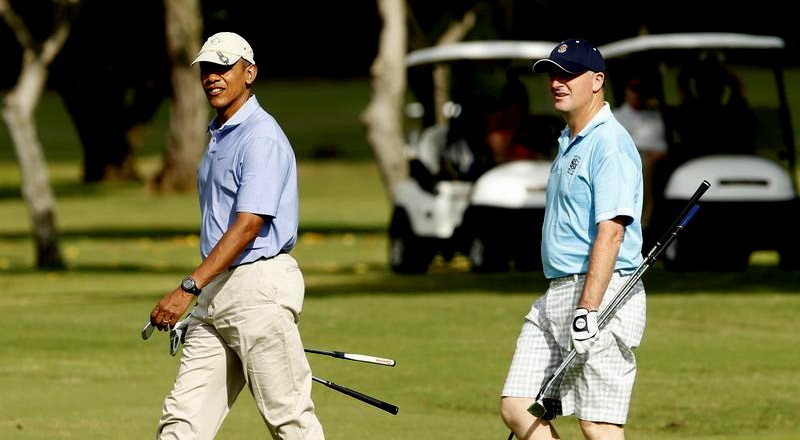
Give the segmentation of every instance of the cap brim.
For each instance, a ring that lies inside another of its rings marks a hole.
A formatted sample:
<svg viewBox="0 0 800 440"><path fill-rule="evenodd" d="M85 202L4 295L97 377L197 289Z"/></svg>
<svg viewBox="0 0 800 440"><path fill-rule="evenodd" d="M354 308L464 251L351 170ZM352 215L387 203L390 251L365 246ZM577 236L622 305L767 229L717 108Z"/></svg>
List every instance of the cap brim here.
<svg viewBox="0 0 800 440"><path fill-rule="evenodd" d="M207 62L220 65L224 65L229 66L234 64L242 57L239 55L226 52L216 51L204 51L199 54L191 64L195 64L199 62Z"/></svg>
<svg viewBox="0 0 800 440"><path fill-rule="evenodd" d="M560 64L550 59L540 59L533 64L533 71L537 73L546 73L551 72L555 67L569 74L578 74L583 73L589 70L582 66L564 63Z"/></svg>

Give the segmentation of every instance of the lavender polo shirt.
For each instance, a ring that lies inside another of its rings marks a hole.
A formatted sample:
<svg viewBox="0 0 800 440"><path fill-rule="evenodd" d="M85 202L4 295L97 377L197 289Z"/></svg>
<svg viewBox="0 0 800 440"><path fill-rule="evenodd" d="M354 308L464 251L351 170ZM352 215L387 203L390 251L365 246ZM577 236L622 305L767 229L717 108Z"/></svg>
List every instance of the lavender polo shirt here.
<svg viewBox="0 0 800 440"><path fill-rule="evenodd" d="M298 223L298 197L296 163L294 153L286 136L274 118L262 109L254 95L221 127L217 128L217 117L209 124L210 140L198 171L198 186L201 215L200 252L204 261L223 235L234 222L238 211L263 215L266 221L258 236L232 264L236 265L251 262L263 257L271 257L282 251L289 252L296 244Z"/></svg>

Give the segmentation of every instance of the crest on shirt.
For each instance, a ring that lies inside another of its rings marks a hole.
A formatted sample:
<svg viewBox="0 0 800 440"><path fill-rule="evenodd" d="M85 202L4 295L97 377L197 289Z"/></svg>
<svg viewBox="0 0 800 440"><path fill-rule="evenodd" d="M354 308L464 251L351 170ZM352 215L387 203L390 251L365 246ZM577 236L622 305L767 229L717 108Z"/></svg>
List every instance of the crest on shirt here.
<svg viewBox="0 0 800 440"><path fill-rule="evenodd" d="M581 159L581 157L577 155L576 155L571 158L567 171L568 175L574 175L575 171L578 167L580 163Z"/></svg>

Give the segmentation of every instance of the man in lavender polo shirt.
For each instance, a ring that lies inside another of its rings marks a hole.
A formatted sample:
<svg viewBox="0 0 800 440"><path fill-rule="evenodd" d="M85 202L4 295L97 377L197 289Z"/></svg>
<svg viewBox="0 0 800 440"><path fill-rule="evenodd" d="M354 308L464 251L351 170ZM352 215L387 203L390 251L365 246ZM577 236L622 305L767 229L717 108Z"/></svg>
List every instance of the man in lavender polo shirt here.
<svg viewBox="0 0 800 440"><path fill-rule="evenodd" d="M197 175L202 220L200 247L202 262L176 288L161 299L151 312L150 321L158 330L167 331L177 323L192 301L197 302L189 317L180 367L173 388L165 399L157 434L159 440L212 440L241 390L247 385L273 439L324 440L324 435L311 398L312 376L297 327L304 299L304 280L297 263L289 254L297 240L298 216L297 172L294 154L289 142L275 119L263 110L251 90L257 71L252 48L240 35L223 31L208 38L193 63L199 63L201 83L210 104L217 114L209 125L210 141Z"/></svg>

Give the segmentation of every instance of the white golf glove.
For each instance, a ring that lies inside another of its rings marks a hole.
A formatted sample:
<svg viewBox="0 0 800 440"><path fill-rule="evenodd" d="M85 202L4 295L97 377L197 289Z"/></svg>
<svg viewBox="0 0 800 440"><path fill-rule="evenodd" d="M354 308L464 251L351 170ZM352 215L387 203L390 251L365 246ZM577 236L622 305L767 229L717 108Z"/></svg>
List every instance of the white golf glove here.
<svg viewBox="0 0 800 440"><path fill-rule="evenodd" d="M597 311L591 311L585 308L576 308L571 328L571 334L573 347L578 354L586 353L595 342L599 331L597 321L598 314Z"/></svg>
<svg viewBox="0 0 800 440"><path fill-rule="evenodd" d="M170 329L170 355L175 356L178 350L179 346L185 342L185 335L191 315L189 315L183 320L178 322L174 328Z"/></svg>

